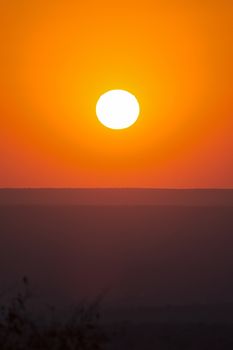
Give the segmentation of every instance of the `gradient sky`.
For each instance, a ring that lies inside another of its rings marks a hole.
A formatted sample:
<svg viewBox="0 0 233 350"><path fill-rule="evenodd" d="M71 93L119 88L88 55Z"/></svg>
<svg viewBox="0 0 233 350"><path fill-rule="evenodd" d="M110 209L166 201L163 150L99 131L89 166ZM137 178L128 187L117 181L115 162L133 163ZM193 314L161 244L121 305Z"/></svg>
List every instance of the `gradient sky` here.
<svg viewBox="0 0 233 350"><path fill-rule="evenodd" d="M160 188L211 187L233 188L233 151L232 84L233 80L232 20L233 6L230 0L176 1L122 0L111 2L106 0L94 1L84 1L2 0L0 7L1 42L0 71L0 187L156 187ZM141 106L141 114L136 124L131 128L119 131L107 129L97 121L95 107L98 97L108 89L128 89L137 96Z"/></svg>

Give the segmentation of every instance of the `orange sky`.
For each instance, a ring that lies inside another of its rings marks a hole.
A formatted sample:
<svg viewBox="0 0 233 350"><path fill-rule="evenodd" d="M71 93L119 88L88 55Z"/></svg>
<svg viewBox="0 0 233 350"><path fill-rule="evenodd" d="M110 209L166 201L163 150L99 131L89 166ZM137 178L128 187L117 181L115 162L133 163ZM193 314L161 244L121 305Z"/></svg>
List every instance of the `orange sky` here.
<svg viewBox="0 0 233 350"><path fill-rule="evenodd" d="M233 148L232 87L233 77L232 22L233 6L231 0L211 1L203 0L183 1L121 0L113 2L105 0L94 1L2 0L0 12L1 33L0 80L0 187L174 187L178 188L195 187L233 187ZM110 89L125 89L135 94L141 104L141 113L137 123L128 129L118 131L105 128L97 119L95 113L96 101L101 94Z"/></svg>

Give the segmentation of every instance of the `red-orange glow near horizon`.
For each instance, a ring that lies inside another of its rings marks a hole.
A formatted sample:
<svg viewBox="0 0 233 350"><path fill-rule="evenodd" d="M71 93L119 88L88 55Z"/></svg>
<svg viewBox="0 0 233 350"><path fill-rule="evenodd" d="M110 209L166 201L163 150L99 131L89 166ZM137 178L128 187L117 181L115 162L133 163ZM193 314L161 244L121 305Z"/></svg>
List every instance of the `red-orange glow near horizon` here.
<svg viewBox="0 0 233 350"><path fill-rule="evenodd" d="M14 0L1 2L1 74L0 89L1 93L0 110L1 125L0 130L0 186L48 187L109 187L233 187L232 97L232 5L230 1L158 1L120 0L112 3L106 0L94 1L21 1ZM140 103L140 118L129 128L116 131L102 126L96 116L96 103L104 92L116 89L126 90L135 95Z"/></svg>

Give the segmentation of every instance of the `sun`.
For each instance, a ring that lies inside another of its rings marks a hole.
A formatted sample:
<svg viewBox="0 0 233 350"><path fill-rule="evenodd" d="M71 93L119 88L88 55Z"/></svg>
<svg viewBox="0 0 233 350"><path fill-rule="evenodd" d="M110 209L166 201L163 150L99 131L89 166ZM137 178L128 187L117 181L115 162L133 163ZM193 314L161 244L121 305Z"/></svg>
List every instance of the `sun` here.
<svg viewBox="0 0 233 350"><path fill-rule="evenodd" d="M129 127L135 123L138 118L140 111L139 103L134 95L129 92L125 90L116 89L108 91L101 95L96 105L96 114L99 121L105 126L111 129L124 129Z"/></svg>

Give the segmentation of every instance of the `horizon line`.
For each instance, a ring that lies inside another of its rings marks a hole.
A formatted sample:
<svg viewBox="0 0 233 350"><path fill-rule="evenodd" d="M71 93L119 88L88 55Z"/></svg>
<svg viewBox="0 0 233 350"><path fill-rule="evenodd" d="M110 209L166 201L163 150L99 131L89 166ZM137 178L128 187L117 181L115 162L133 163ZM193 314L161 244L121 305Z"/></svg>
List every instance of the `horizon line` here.
<svg viewBox="0 0 233 350"><path fill-rule="evenodd" d="M35 186L37 187L0 187L0 190L157 190L155 191L172 190L178 191L187 190L199 190L197 191L205 190L212 191L221 190L233 190L233 187L186 187L182 188L178 187L164 187L160 188L156 187L39 187Z"/></svg>

